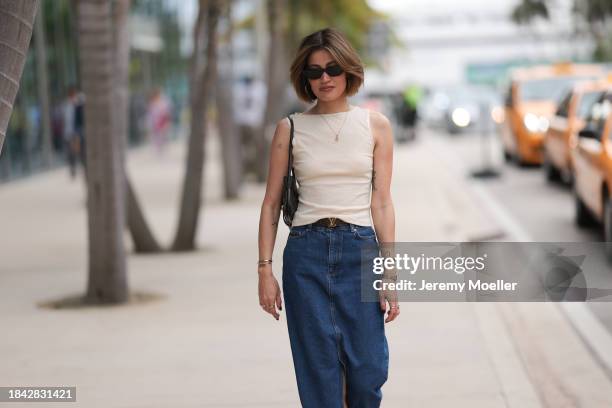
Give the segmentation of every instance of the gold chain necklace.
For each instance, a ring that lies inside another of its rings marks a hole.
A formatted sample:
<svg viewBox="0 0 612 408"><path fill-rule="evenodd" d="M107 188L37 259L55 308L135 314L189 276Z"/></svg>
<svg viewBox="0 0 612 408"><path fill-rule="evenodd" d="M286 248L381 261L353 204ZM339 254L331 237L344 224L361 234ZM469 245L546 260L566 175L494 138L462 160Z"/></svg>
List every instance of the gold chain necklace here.
<svg viewBox="0 0 612 408"><path fill-rule="evenodd" d="M349 109L346 113L344 120L341 127L340 128L337 132L333 129L327 120L324 116L325 115L320 115L332 132L335 136L335 142L338 142L339 135L343 128L345 124L349 114L351 110Z"/></svg>

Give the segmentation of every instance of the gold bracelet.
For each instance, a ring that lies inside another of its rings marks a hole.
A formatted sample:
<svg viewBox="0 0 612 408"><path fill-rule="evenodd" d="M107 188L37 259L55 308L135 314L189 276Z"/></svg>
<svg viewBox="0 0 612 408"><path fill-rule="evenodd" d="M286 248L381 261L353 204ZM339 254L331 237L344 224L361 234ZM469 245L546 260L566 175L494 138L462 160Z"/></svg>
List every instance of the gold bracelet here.
<svg viewBox="0 0 612 408"><path fill-rule="evenodd" d="M267 264L271 264L272 263L272 259L265 259L263 260L259 260L258 262L258 266L263 266Z"/></svg>

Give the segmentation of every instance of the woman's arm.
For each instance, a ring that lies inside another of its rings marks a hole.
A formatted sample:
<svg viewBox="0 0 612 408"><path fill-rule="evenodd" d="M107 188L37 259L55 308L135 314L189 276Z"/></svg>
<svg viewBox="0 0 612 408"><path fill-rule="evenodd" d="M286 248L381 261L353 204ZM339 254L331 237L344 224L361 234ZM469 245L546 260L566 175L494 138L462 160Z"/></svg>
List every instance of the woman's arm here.
<svg viewBox="0 0 612 408"><path fill-rule="evenodd" d="M383 114L376 112L370 112L370 122L374 140L372 184L371 213L375 231L379 242L383 249L382 256L394 256L386 253L389 248L393 252L392 246L395 241L395 216L394 207L391 195L391 183L393 163L393 136L390 122ZM386 300L391 306L385 323L394 320L399 314L399 308L395 291L391 292L386 291L381 298L381 309L386 311Z"/></svg>
<svg viewBox="0 0 612 408"><path fill-rule="evenodd" d="M284 117L277 125L271 145L268 175L266 190L260 214L258 240L259 254L259 260L272 259L280 214L283 179L287 171L289 140L290 127ZM279 317L277 309L282 311L282 302L279 284L273 274L271 264L258 266L259 284L259 302L266 312L271 313L278 321Z"/></svg>
<svg viewBox="0 0 612 408"><path fill-rule="evenodd" d="M395 219L394 208L391 195L391 184L393 161L393 138L391 126L387 118L379 112L370 112L371 127L374 139L372 186L371 211L375 229L379 242L388 243L395 242Z"/></svg>

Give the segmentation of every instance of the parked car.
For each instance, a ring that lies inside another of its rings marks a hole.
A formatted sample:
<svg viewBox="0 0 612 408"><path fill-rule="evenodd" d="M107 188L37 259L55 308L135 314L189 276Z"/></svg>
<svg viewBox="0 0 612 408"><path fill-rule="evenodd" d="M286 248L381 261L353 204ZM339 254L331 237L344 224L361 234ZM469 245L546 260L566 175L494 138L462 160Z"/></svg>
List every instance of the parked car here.
<svg viewBox="0 0 612 408"><path fill-rule="evenodd" d="M435 89L430 91L422 104L421 110L423 119L430 127L443 129L452 135L464 132L477 130L483 126L490 126L494 118L494 112L502 106L501 97L494 89L484 86L462 84L455 86Z"/></svg>
<svg viewBox="0 0 612 408"><path fill-rule="evenodd" d="M544 139L543 166L547 181L556 181L561 180L570 184L573 177L573 165L571 157L571 148L577 144L577 133L584 127L585 119L590 112L592 106L602 95L607 90L612 90L612 83L607 80L580 82L571 87L558 106L554 115L551 119L549 128L546 133Z"/></svg>
<svg viewBox="0 0 612 408"><path fill-rule="evenodd" d="M561 64L538 66L516 69L511 72L510 85L508 89L505 104L505 119L501 134L505 158L509 161L512 157L520 164L541 164L543 160L543 146L544 136L549 127L551 118L560 99L575 82L602 78L605 74L605 70L602 66L593 64L581 64L561 63Z"/></svg>
<svg viewBox="0 0 612 408"><path fill-rule="evenodd" d="M584 127L578 134L577 145L571 150L574 167L575 221L580 227L590 225L595 221L602 224L605 239L608 243L612 242L612 116L612 92L608 91L603 94L598 101L594 104ZM608 245L608 255L612 260L612 245Z"/></svg>

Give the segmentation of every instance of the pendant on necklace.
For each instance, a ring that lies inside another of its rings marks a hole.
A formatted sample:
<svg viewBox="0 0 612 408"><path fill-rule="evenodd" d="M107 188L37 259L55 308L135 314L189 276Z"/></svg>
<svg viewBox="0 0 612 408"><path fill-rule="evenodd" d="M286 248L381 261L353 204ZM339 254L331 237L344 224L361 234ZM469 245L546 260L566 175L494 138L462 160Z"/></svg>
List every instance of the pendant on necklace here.
<svg viewBox="0 0 612 408"><path fill-rule="evenodd" d="M347 111L344 116L344 120L339 130L337 131L334 129L332 127L324 116L320 116L335 136L334 141L337 143L339 139L339 134L342 130L344 126L349 115L350 111Z"/></svg>

